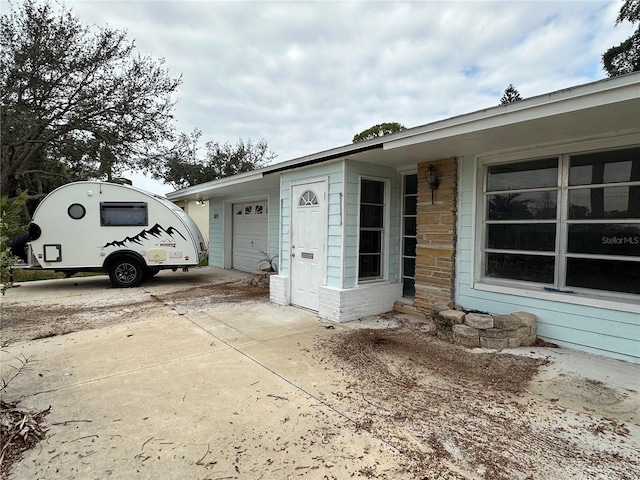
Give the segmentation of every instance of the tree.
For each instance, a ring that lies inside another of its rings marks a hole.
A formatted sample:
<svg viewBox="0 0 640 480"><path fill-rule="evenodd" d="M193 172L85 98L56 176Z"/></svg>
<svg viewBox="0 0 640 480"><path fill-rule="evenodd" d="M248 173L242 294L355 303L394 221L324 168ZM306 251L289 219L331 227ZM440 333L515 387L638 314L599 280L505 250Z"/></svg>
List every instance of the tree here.
<svg viewBox="0 0 640 480"><path fill-rule="evenodd" d="M93 31L64 6L56 13L50 3L37 4L35 0L25 0L22 5L1 17L0 53L1 176L0 189L10 198L29 188L30 199L41 198L55 187L73 180L91 178L111 178L124 170L147 165L161 154L164 142L173 138L172 111L175 103L172 96L181 82L180 77L171 79L162 62L135 53L134 43L127 40L125 32L103 27Z"/></svg>
<svg viewBox="0 0 640 480"><path fill-rule="evenodd" d="M511 84L506 88L500 101L500 105L506 105L523 99L517 89Z"/></svg>
<svg viewBox="0 0 640 480"><path fill-rule="evenodd" d="M205 157L201 158L199 154L199 140L202 134L199 130L194 130L190 135L181 133L170 155L163 162L150 167L152 176L179 189L249 171L264 167L276 158L276 154L268 150L268 143L263 139L256 143L240 138L234 146L229 143L207 142Z"/></svg>
<svg viewBox="0 0 640 480"><path fill-rule="evenodd" d="M373 126L359 133L354 136L352 142L355 143L366 141L375 138L405 130L406 130L406 127L399 123L395 122L389 123L384 123Z"/></svg>
<svg viewBox="0 0 640 480"><path fill-rule="evenodd" d="M628 21L633 24L638 23L636 30L628 39L616 46L609 48L602 56L603 67L609 77L616 76L636 71L640 71L640 0L626 0L621 8L615 24L616 25L624 21Z"/></svg>

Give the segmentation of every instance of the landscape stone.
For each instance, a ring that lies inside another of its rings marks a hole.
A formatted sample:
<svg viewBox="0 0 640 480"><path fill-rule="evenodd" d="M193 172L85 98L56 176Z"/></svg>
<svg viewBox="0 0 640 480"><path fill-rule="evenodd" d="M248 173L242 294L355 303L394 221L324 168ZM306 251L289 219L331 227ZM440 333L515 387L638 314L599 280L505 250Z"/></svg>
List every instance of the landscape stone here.
<svg viewBox="0 0 640 480"><path fill-rule="evenodd" d="M466 337L479 337L480 333L478 329L462 324L457 324L453 326L453 331L455 335Z"/></svg>
<svg viewBox="0 0 640 480"><path fill-rule="evenodd" d="M511 315L493 315L494 321L494 327L497 328L509 330L513 330L527 325L519 318L515 316Z"/></svg>
<svg viewBox="0 0 640 480"><path fill-rule="evenodd" d="M496 349L501 349L509 347L509 339L505 338L494 338L480 337L480 346L485 348Z"/></svg>
<svg viewBox="0 0 640 480"><path fill-rule="evenodd" d="M537 316L533 314L526 312L514 312L510 315L512 315L518 318L522 321L524 325L531 327L536 327L537 323Z"/></svg>
<svg viewBox="0 0 640 480"><path fill-rule="evenodd" d="M453 338L455 343L462 346L469 347L479 347L479 342L480 340L478 336L472 336L474 337L459 335L454 332Z"/></svg>
<svg viewBox="0 0 640 480"><path fill-rule="evenodd" d="M492 316L487 314L470 313L465 316L465 324L471 327L479 329L488 329L494 327L494 320Z"/></svg>
<svg viewBox="0 0 640 480"><path fill-rule="evenodd" d="M444 310L439 313L439 316L444 319L449 321L453 324L463 324L465 319L466 314L464 312L455 310Z"/></svg>
<svg viewBox="0 0 640 480"><path fill-rule="evenodd" d="M495 328L491 328L491 329L482 330L482 336L486 338L507 338L507 330Z"/></svg>

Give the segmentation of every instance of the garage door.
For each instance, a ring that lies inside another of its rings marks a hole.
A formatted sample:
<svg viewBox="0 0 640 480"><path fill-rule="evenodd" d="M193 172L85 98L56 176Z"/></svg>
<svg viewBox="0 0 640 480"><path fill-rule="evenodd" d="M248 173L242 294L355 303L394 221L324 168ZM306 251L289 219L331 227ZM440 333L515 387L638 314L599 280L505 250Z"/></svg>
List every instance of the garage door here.
<svg viewBox="0 0 640 480"><path fill-rule="evenodd" d="M259 268L261 262L265 257L264 252L268 252L268 227L267 202L252 202L250 203L241 203L233 205L233 221L232 268L243 271L251 272Z"/></svg>

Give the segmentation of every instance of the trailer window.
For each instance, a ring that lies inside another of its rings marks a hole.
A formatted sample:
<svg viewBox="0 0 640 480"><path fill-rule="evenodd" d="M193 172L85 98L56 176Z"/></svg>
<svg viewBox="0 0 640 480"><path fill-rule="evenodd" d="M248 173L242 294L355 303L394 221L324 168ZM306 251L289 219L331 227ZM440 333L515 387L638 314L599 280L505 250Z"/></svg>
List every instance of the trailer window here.
<svg viewBox="0 0 640 480"><path fill-rule="evenodd" d="M101 226L144 226L148 225L148 210L146 202L101 202L100 207L100 214Z"/></svg>

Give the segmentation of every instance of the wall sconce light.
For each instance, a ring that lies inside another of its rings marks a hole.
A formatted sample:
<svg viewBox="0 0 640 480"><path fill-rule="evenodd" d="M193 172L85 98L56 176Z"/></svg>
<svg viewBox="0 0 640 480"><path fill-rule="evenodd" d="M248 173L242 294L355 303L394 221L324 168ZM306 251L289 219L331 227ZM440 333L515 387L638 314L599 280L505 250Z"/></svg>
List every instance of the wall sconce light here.
<svg viewBox="0 0 640 480"><path fill-rule="evenodd" d="M425 173L425 178L431 190L432 198L432 205L434 202L434 191L438 188L439 184L438 174L437 169L430 164L427 169Z"/></svg>

